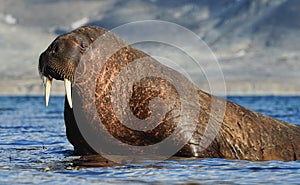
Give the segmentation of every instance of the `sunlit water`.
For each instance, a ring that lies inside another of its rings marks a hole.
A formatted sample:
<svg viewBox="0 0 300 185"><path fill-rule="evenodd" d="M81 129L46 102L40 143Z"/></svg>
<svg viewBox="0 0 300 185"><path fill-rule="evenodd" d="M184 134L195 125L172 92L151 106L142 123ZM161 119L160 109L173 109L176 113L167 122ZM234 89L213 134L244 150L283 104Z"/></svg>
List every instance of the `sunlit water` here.
<svg viewBox="0 0 300 185"><path fill-rule="evenodd" d="M136 166L138 165L99 168L70 168L68 164L77 157L72 155L72 147L68 142L65 136L65 128L63 118L64 97L51 97L49 108L44 108L44 102L42 97L0 97L0 156L0 184L24 184L28 183L43 184L125 184L187 184L191 183L200 184L251 184L255 183L270 184L275 184L300 183L300 161L288 162L273 161L261 162L256 162L233 160L216 159L188 160L169 160L149 166ZM300 125L300 97L230 97L229 99L254 110L282 120Z"/></svg>

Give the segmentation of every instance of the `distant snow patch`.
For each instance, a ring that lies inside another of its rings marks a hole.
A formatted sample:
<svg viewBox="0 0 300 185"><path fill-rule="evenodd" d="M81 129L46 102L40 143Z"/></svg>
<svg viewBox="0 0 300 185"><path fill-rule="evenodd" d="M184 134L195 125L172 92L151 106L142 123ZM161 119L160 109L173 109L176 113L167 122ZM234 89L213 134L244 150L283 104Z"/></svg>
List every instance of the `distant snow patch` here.
<svg viewBox="0 0 300 185"><path fill-rule="evenodd" d="M75 29L79 27L84 25L85 24L89 22L89 21L88 17L83 17L83 18L76 21L71 24L72 29Z"/></svg>
<svg viewBox="0 0 300 185"><path fill-rule="evenodd" d="M12 25L17 23L17 19L10 14L6 14L8 15L5 15L5 22L8 24L12 24Z"/></svg>
<svg viewBox="0 0 300 185"><path fill-rule="evenodd" d="M235 57L240 58L240 57L244 57L246 55L246 51L245 50L242 50L238 51L236 54L235 52Z"/></svg>

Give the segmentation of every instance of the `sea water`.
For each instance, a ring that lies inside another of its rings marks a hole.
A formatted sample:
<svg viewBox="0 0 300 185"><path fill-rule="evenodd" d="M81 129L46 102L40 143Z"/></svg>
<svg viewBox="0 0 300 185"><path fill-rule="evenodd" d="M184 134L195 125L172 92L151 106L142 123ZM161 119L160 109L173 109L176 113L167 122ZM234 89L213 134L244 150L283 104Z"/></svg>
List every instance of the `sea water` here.
<svg viewBox="0 0 300 185"><path fill-rule="evenodd" d="M78 157L72 155L73 150L72 146L66 139L63 115L64 97L51 97L49 107L45 109L43 97L0 97L0 184L253 184L257 183L262 184L295 184L300 183L300 161L285 162L277 161L270 161L260 162L240 160L211 159L185 160L180 159L168 160L148 166L133 165L97 168L78 168L70 167L69 163ZM300 125L300 97L254 96L256 97L228 97L228 99L251 109L278 119L295 124Z"/></svg>

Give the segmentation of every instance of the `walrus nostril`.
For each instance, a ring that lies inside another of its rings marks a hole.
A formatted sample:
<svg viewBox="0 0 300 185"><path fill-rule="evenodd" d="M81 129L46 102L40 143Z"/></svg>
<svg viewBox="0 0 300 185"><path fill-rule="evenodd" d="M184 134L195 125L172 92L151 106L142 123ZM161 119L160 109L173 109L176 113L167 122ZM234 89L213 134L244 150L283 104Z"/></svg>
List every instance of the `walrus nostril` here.
<svg viewBox="0 0 300 185"><path fill-rule="evenodd" d="M56 53L59 52L59 48L57 44L55 44L52 50L55 54Z"/></svg>

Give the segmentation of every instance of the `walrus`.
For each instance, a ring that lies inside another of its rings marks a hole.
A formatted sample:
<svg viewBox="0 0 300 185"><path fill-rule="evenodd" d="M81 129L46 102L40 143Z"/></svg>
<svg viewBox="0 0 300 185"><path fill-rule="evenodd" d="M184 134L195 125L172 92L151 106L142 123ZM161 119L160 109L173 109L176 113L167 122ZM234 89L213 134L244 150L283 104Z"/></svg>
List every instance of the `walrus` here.
<svg viewBox="0 0 300 185"><path fill-rule="evenodd" d="M168 110L158 110L164 112L162 119L152 129L135 130L125 125L115 115L116 111L113 105L118 103L111 97L114 84L122 69L144 57L149 57L149 63L143 63L138 69L147 68L164 69L169 76L175 73L178 77L179 81L184 79L173 70L165 67L143 52L129 45L125 45L112 54L108 59L96 54L88 56L87 63L91 60L101 63L102 67L100 71L90 71L83 69L78 75L92 74L96 75L96 86L93 93L89 88L80 89L76 88L77 84L87 83L87 81L76 81L77 68L81 61L86 55L94 41L101 37L120 42L117 36L100 27L92 26L84 26L68 33L58 36L40 56L38 68L39 72L45 79L45 102L48 107L51 85L53 79L64 81L66 91L64 117L67 138L74 147L74 152L79 155L98 154L82 134L74 114L73 100L75 96L80 102L78 106L88 115L91 109L90 105L83 100L86 93L91 93L95 98L95 106L102 123L111 135L123 143L136 146L150 146L167 138L178 128L178 124L182 124L180 129L188 129L191 125L183 123L185 119L179 119L184 114L188 115L195 112L199 112L195 120L196 124L195 129L188 141L184 143L180 150L173 155L178 156L204 158L218 158L261 161L270 160L292 161L300 159L300 127L289 123L266 116L224 99L209 94L192 85L192 96L197 97L198 101L187 100L194 104L189 108L182 111L180 107L183 103L178 96L178 92L171 83L164 79L155 76L145 77L134 83L128 101L130 111L137 119L144 120L153 114L148 106L155 106L149 102L158 96L167 106ZM220 126L212 142L204 149L199 146L208 120L212 115L213 126ZM220 119L210 112L211 103L213 98L220 102L226 102L226 107L224 118ZM98 134L94 126L95 122L91 123L94 118L87 118L83 122ZM115 47L108 44L98 50L108 51ZM189 94L189 88L181 88L184 93ZM121 79L118 83L126 86ZM130 74L127 74L127 80L131 78ZM174 139L181 140L181 136Z"/></svg>

